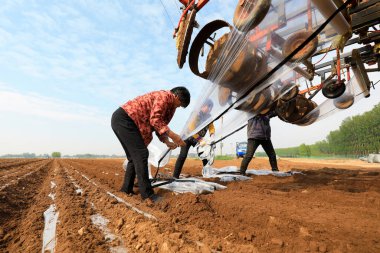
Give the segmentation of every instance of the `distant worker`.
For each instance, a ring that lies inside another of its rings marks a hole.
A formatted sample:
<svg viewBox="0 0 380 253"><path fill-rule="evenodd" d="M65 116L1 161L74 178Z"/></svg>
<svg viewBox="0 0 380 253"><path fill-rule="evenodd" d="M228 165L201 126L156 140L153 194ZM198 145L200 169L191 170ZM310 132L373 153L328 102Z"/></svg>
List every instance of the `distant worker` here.
<svg viewBox="0 0 380 253"><path fill-rule="evenodd" d="M248 121L247 130L248 139L247 150L246 154L243 159L240 168L240 173L245 175L248 166L259 145L261 145L269 158L270 166L271 164L272 171L277 172L279 171L277 165L276 154L271 141L271 135L270 118L276 116L275 112L270 112L264 115L260 114L257 115Z"/></svg>
<svg viewBox="0 0 380 253"><path fill-rule="evenodd" d="M180 153L177 159L173 175L174 178L179 178L184 164L188 154L188 152L191 146L196 146L199 142L199 145L203 146L206 144L203 138L206 134L208 130L212 139L215 132L215 128L212 122L207 126L194 135L185 140L186 145L181 147ZM200 111L191 124L190 123L189 130L191 131L198 127L202 123L206 120L211 117L210 113L213 107L213 103L211 99L207 99L201 107ZM203 167L208 163L208 159L202 159Z"/></svg>
<svg viewBox="0 0 380 253"><path fill-rule="evenodd" d="M137 176L139 189L142 199L149 199L154 202L158 196L154 194L148 173L148 159L149 153L147 147L153 138L152 134L154 130L160 141L166 144L168 148L173 149L177 147L186 145L179 135L170 130L168 126L176 110L180 106L186 108L190 102L190 92L184 87L176 87L170 90L154 91L138 97L125 103L113 113L111 123L112 128L120 142L127 156L128 162L121 191L130 194L134 194L133 189L135 177Z"/></svg>

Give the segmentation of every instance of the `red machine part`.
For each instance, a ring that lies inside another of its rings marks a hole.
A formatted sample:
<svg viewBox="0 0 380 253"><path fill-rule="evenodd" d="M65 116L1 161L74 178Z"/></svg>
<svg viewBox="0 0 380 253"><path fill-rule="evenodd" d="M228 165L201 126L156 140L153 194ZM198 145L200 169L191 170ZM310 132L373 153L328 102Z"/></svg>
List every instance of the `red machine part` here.
<svg viewBox="0 0 380 253"><path fill-rule="evenodd" d="M195 2L195 0L192 0L190 3L190 0L179 0L186 8L182 13L182 14L179 20L177 27L176 27L174 32L173 37L175 37L178 30L181 22L183 18L187 13L192 6L195 4L195 5L194 8L198 11L206 4L210 1L208 0L200 0L196 5Z"/></svg>

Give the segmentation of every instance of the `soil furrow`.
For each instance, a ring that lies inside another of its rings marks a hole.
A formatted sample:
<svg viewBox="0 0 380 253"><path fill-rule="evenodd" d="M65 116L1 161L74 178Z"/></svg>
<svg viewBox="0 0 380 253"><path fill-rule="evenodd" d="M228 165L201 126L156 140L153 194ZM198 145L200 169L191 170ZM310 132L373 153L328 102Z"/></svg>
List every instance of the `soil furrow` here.
<svg viewBox="0 0 380 253"><path fill-rule="evenodd" d="M300 249L313 250L319 248L326 251L335 250L354 252L371 244L373 250L367 252L376 252L375 248L380 246L375 238L380 235L372 221L379 218L378 209L380 208L377 191L380 177L378 173L372 172L363 175L352 169L345 170L341 164L339 169L328 168L318 165L322 169L316 169L304 171L305 175L294 176L287 178L278 178L271 176L254 177L248 182L240 182L226 183L229 189L208 195L195 196L191 194L182 194L174 196L164 190L158 190L159 195L164 196L163 201L155 206L151 212L159 218L158 226L161 233L169 235L178 233L181 238L165 245L176 251L185 251L189 248L200 250L217 250L225 252L253 252L257 251L272 252L296 252ZM117 161L101 160L74 160L69 162L90 178L102 184L107 185L116 192L121 184L123 174L122 165L123 160ZM185 164L185 172L193 175L200 174L201 167L195 160L191 168ZM264 159L256 158L255 163L259 167L269 167L269 163ZM343 244L351 230L356 232L350 237L355 239L355 243L347 242ZM125 197L129 202L138 205L139 197ZM285 170L297 167L287 161L282 164ZM220 161L219 167L227 165L231 161ZM172 170L174 164L172 162L165 166ZM366 207L364 212L360 209L363 202ZM370 182L360 183L365 179L369 178ZM368 231L372 231L372 236L368 236ZM164 245L161 240L158 246ZM335 228L332 224L339 224ZM351 219L358 216L360 219Z"/></svg>
<svg viewBox="0 0 380 253"><path fill-rule="evenodd" d="M81 169L73 166L69 168L70 173L86 192L88 192L88 198L96 205L99 210L106 218L110 220L109 226L116 234L122 237L127 244L128 249L132 250L132 252L137 252L140 250L144 252L156 252L163 243L165 247L169 247L171 239L165 237L165 230L161 227L159 223L143 217L144 216L132 211L122 203L120 203L114 198L107 194L108 188L97 181L97 187L89 181L82 177L81 173L77 173L73 170Z"/></svg>
<svg viewBox="0 0 380 253"><path fill-rule="evenodd" d="M42 233L44 225L43 217L43 213L49 205L50 200L48 196L50 189L50 184L49 177L51 177L51 167L53 160L45 160L43 164L38 166L36 172L17 181L17 183L7 188L0 192L0 227L4 229L0 235L0 249L4 252L37 252L41 250L42 244Z"/></svg>
<svg viewBox="0 0 380 253"><path fill-rule="evenodd" d="M34 171L32 170L42 164L46 163L46 161L40 161L32 164L23 165L19 167L14 168L4 171L2 171L0 178L0 191L6 184L10 184L11 181L17 180L17 178L21 177L24 175L29 173Z"/></svg>
<svg viewBox="0 0 380 253"><path fill-rule="evenodd" d="M4 177L0 179L0 191L2 191L7 188L10 187L14 187L15 183L16 184L21 180L32 175L40 170L41 166L45 166L43 165L47 163L45 162L41 162L43 163L35 164L35 167L28 167L25 169L21 170L18 172L14 174L13 174L9 177Z"/></svg>
<svg viewBox="0 0 380 253"><path fill-rule="evenodd" d="M11 168L17 168L24 165L31 164L41 161L45 161L41 159L28 159L26 160L20 161L8 162L10 163L4 162L6 163L1 162L0 165L0 173L4 170Z"/></svg>
<svg viewBox="0 0 380 253"><path fill-rule="evenodd" d="M161 189L154 190L162 199L152 207L141 201L137 186L133 189L138 195L129 196L119 191L124 174L122 167L124 159L56 159L52 167L38 170L34 174L26 176L0 192L0 226L5 229L0 231L0 252L37 252L41 250L43 222L42 214L53 201L47 196L50 192L50 181L56 182L54 202L59 213L59 222L57 226L57 252L104 252L115 251L120 247L128 248L128 252L380 252L380 213L380 168L371 165L366 169L360 168L366 164L355 161L351 162L328 161L326 165L322 162L315 163L286 160L279 160L279 166L282 171L295 170L303 173L284 178L272 176L251 176L251 180L240 182L222 182L228 188L207 195L177 194ZM182 173L193 175L201 175L201 162L193 159L187 159ZM268 159L254 158L252 168L270 168ZM6 171L21 177L28 172L24 164ZM239 166L240 160L215 161L215 167L219 168L229 165ZM160 172L168 173L173 170L175 160L171 160ZM158 220L151 220L144 212L153 216ZM30 171L39 168L34 164Z"/></svg>
<svg viewBox="0 0 380 253"><path fill-rule="evenodd" d="M153 209L145 207L139 199L127 197L122 198L128 202L142 209L152 213L158 218L158 222L154 224L153 231L149 231L149 227L144 225L145 219L141 216L136 216L136 212L132 214L135 219L125 221L127 228L131 227L137 232L142 239L135 244L130 246L139 248L144 246L144 251L149 252L155 252L155 250L169 250L169 252L190 252L209 251L213 248L220 248L222 244L218 238L207 232L206 228L197 227L197 223L191 223L180 224L178 219L166 213L168 206L167 202ZM72 167L69 168L79 171L76 176L84 171L92 173L89 175L85 174L84 178L88 178L92 182L96 180L96 184L102 188L106 189L107 185L102 185L101 180L109 176L106 174L94 173L96 169L89 167L82 168L83 164L70 161ZM189 193L191 199L188 205L200 205L199 209L207 209L207 205L201 201L195 196ZM110 205L109 203L107 208L113 207L121 210L121 214L116 217L124 217L125 207L119 203L112 200ZM124 231L126 237L133 241L136 237L136 233L131 233L128 229ZM153 241L148 241L152 244L150 248L142 243L154 236ZM255 247L243 244L241 246L249 251ZM230 248L227 242L225 249ZM114 185L112 191L117 192ZM123 194L121 196L127 196Z"/></svg>
<svg viewBox="0 0 380 253"><path fill-rule="evenodd" d="M56 183L55 196L55 202L57 210L59 213L56 235L57 239L56 252L106 252L107 248L106 242L99 230L92 224L90 218L93 213L91 204L88 200L86 191L77 193L75 186L68 177L64 164L60 162L57 165L57 172L54 179Z"/></svg>

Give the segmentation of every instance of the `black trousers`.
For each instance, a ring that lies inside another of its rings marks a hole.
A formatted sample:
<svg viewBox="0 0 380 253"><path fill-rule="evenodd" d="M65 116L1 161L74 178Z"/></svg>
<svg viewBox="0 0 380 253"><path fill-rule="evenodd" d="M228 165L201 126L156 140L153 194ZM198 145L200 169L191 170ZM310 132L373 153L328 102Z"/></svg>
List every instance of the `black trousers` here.
<svg viewBox="0 0 380 253"><path fill-rule="evenodd" d="M259 145L262 145L263 148L267 155L268 155L270 164L272 168L272 170L278 170L276 156L276 154L271 141L270 139L266 140L260 139L248 139L247 150L247 152L243 159L240 168L240 172L244 174L252 158Z"/></svg>
<svg viewBox="0 0 380 253"><path fill-rule="evenodd" d="M148 160L149 152L145 144L138 128L134 122L122 108L118 108L112 115L111 124L113 130L120 142L127 156L128 162L121 191L128 193L133 193L133 187L135 178L137 174L139 190L142 198L144 199L149 197L154 193L149 179L148 168Z"/></svg>
<svg viewBox="0 0 380 253"><path fill-rule="evenodd" d="M188 154L188 152L191 146L193 146L193 145L190 141L186 140L185 139L186 146L182 147L181 148L180 153L176 161L175 167L173 175L174 178L179 178L180 175L184 164ZM206 165L208 161L207 159L203 159L202 162L204 167Z"/></svg>

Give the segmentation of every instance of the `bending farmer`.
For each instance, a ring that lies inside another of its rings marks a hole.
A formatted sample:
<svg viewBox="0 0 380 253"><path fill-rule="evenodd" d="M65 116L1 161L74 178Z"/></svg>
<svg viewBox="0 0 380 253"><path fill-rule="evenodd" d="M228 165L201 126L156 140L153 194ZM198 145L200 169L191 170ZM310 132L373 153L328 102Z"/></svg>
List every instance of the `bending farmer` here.
<svg viewBox="0 0 380 253"><path fill-rule="evenodd" d="M192 136L185 140L186 145L181 148L180 153L176 161L175 167L173 175L174 178L179 178L184 164L188 154L188 152L191 146L193 147L199 143L201 145L205 145L203 138L209 130L210 137L212 138L215 132L214 124L212 123L205 127L196 134ZM189 127L190 131L194 130L197 127L211 116L210 113L213 106L213 102L208 98L203 104L198 114L190 125ZM203 167L208 163L208 159L202 159Z"/></svg>
<svg viewBox="0 0 380 253"><path fill-rule="evenodd" d="M112 128L120 142L126 154L128 161L127 167L121 191L129 194L133 194L133 190L134 180L137 174L139 191L143 199L149 198L153 200L155 197L148 175L148 157L149 153L147 147L153 138L152 134L154 130L159 139L163 142L171 149L186 145L180 136L170 130L168 125L178 107L187 107L190 102L190 92L184 87L176 87L169 91L164 90L151 92L136 98L125 103L113 113L111 123Z"/></svg>

